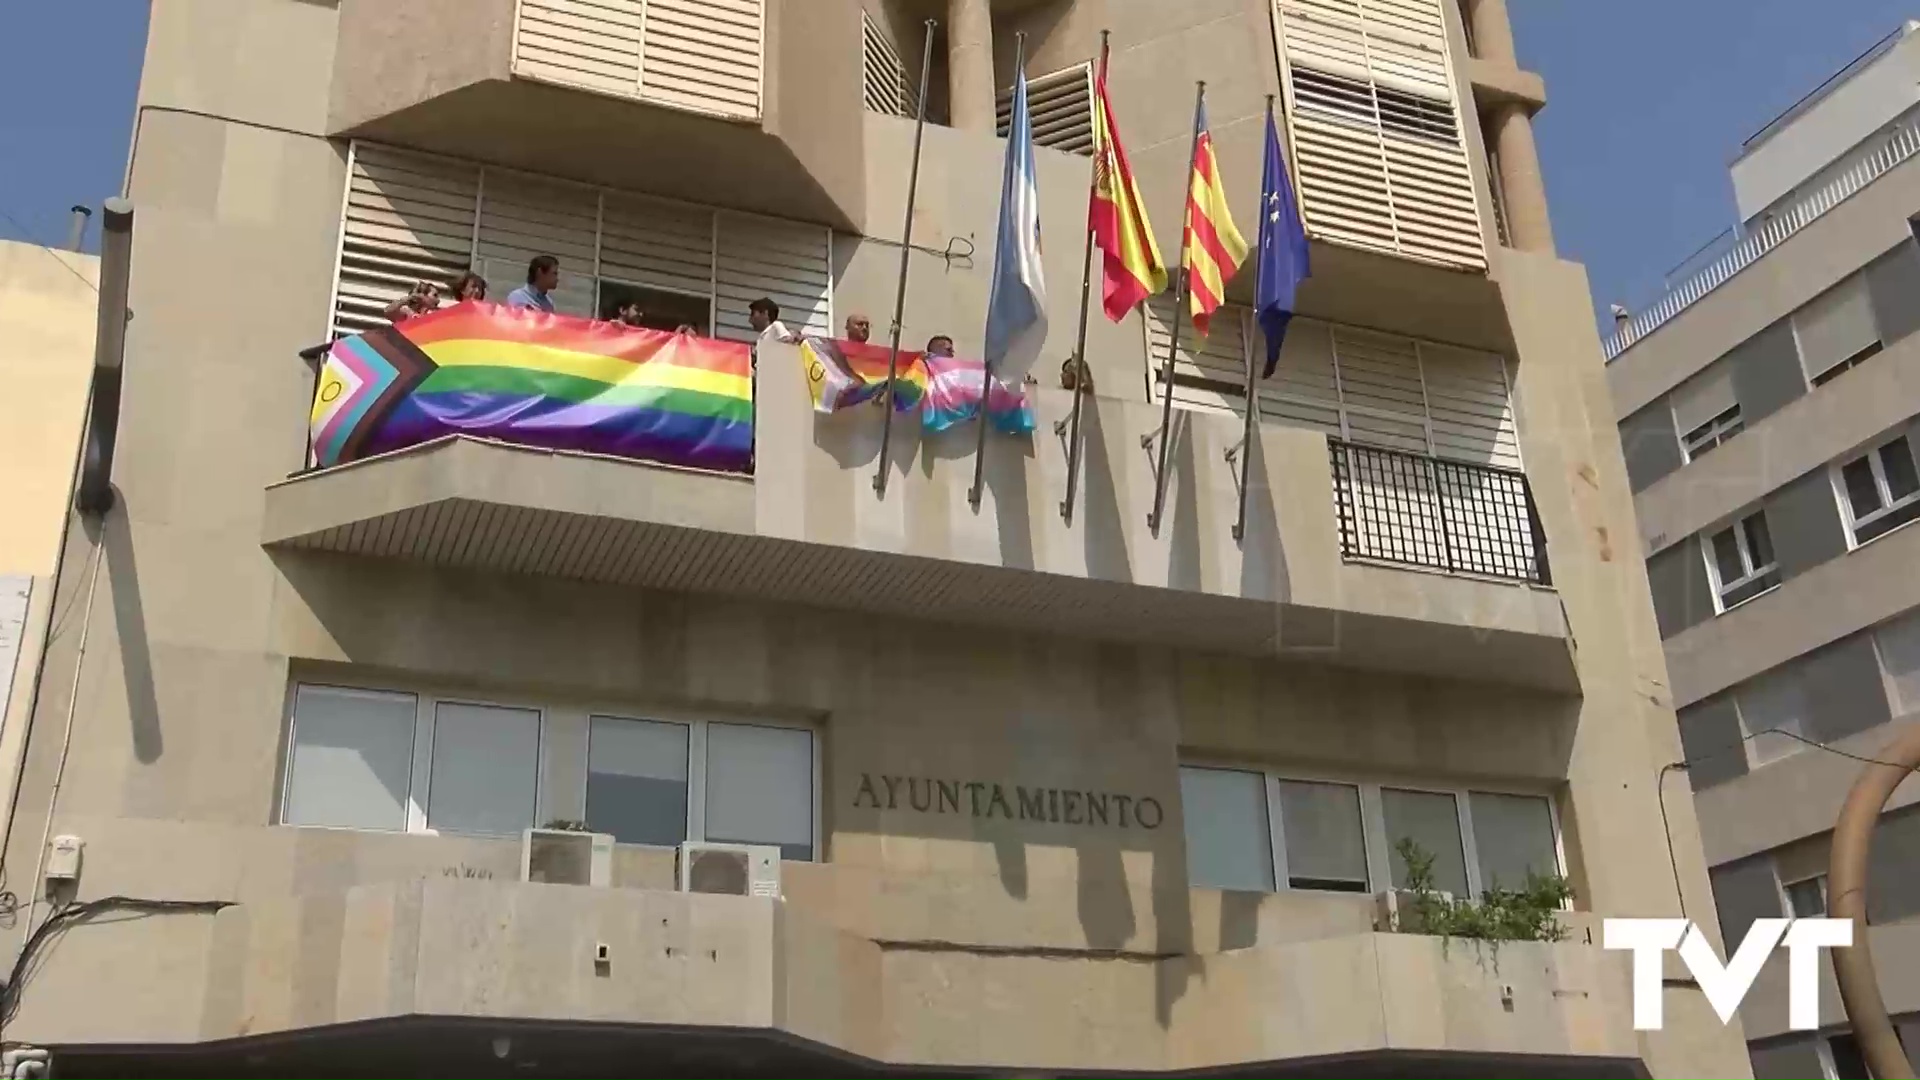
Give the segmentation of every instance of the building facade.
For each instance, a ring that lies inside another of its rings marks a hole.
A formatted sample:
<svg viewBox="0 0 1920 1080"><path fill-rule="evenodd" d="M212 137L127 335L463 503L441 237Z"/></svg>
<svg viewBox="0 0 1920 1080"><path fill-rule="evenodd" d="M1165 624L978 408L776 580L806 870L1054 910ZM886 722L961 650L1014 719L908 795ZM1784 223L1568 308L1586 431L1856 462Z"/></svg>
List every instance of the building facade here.
<svg viewBox="0 0 1920 1080"><path fill-rule="evenodd" d="M71 530L57 599L76 629L51 636L8 831L21 970L0 1005L7 1040L50 1049L61 1074L800 1074L1743 1075L1743 1039L1686 983L1666 986L1666 1030L1634 1032L1625 956L1599 948L1599 918L1686 914L1718 933L1689 790L1661 767L1682 756L1582 270L1555 255L1530 132L1543 84L1517 64L1501 0L1209 0L1205 3L846 0L155 0L129 177L136 211L115 508ZM898 429L883 461L879 415L816 416L794 347L759 347L750 477L455 438L322 470L305 467L315 375L299 351L368 326L416 280L479 270L502 296L534 253L561 258L560 310L595 317L627 295L717 338L747 339L746 303L772 296L793 329L827 334L858 312L884 327L898 280L926 18L938 19L902 332L980 351L1016 33L1027 35L1050 307L1031 439L989 439L984 498L968 503L975 433ZM1112 30L1111 96L1164 251L1177 252L1194 80L1200 79L1237 219L1256 222L1265 95L1281 94L1315 268L1245 447L1241 375L1258 343L1242 306L1177 358L1170 433L1155 391L1170 307L1089 326L1082 473L1070 518L1063 439L1077 396L1053 385L1073 349L1086 191L1086 69ZM1547 872L1573 884L1565 940L1484 947L1393 930L1379 897L1408 884L1402 838L1433 854L1436 884L1457 896ZM742 841L778 851L779 897L682 892L679 845ZM615 840L599 886L525 880L526 830L572 820Z"/></svg>
<svg viewBox="0 0 1920 1080"><path fill-rule="evenodd" d="M1919 24L1909 22L1749 140L1731 172L1743 224L1658 303L1625 319L1609 344L1609 375L1707 856L1726 939L1739 940L1754 918L1824 914L1831 830L1862 763L1882 749L1914 710L1920 657L1920 598L1909 585L1920 535L1902 527L1920 513L1915 448L1920 411L1911 388L1919 373L1920 256L1910 219L1920 210ZM1911 784L1895 795L1874 836L1868 906L1878 970L1909 1055L1920 1053L1920 986L1914 983L1920 883L1913 870L1920 830ZM1866 1076L1825 964L1822 1018L1836 1025L1815 1034L1787 1030L1785 964L1772 964L1743 1009L1756 1076Z"/></svg>

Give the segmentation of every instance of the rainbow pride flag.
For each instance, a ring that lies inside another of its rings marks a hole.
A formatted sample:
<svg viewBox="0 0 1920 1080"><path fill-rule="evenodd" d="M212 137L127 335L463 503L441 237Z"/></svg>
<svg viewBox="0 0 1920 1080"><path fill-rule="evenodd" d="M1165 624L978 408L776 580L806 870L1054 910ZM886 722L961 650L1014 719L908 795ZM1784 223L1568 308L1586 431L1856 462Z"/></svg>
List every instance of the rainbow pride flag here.
<svg viewBox="0 0 1920 1080"><path fill-rule="evenodd" d="M928 373L928 383L922 411L922 425L930 434L943 431L978 415L985 372L984 361L947 357L926 356L921 359ZM1034 431L1036 424L1034 413L1023 391L995 377L987 399L987 416L996 429L1008 434L1023 435Z"/></svg>
<svg viewBox="0 0 1920 1080"><path fill-rule="evenodd" d="M465 303L336 342L322 366L310 420L315 464L325 467L453 435L467 435L550 449L588 452L720 471L749 472L753 445L753 388L749 345L481 303Z"/></svg>
<svg viewBox="0 0 1920 1080"><path fill-rule="evenodd" d="M874 399L884 389L889 373L890 347L809 335L801 341L800 348L815 412L830 414ZM926 392L927 372L921 361L921 354L903 350L899 355L895 375L896 388L894 404L896 411L905 412L918 408Z"/></svg>

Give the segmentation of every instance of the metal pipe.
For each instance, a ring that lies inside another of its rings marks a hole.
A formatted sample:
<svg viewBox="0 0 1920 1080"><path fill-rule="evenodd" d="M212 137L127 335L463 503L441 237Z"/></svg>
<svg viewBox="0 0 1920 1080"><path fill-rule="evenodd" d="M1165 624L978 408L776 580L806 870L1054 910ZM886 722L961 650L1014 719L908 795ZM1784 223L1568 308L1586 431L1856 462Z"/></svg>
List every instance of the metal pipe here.
<svg viewBox="0 0 1920 1080"><path fill-rule="evenodd" d="M1829 875L1829 910L1832 917L1851 919L1854 927L1853 947L1833 950L1832 957L1843 1004L1856 1039L1874 1076L1882 1080L1915 1080L1915 1074L1890 1019L1873 963L1866 908L1869 856L1873 831L1894 789L1920 765L1920 724L1909 726L1870 763L1862 769L1841 810L1832 835Z"/></svg>
<svg viewBox="0 0 1920 1080"><path fill-rule="evenodd" d="M82 469L75 504L82 513L102 515L114 505L111 476L119 416L126 330L134 206L131 201L118 197L106 199L103 208L96 352Z"/></svg>
<svg viewBox="0 0 1920 1080"><path fill-rule="evenodd" d="M912 250L912 235L928 96L928 75L931 65L936 20L928 19L925 23L925 33L909 187L907 192L896 300L891 327L891 341L888 378L883 399L883 427L878 464L873 486L877 496L884 499L888 479L892 421L895 409L895 383L897 378L908 274Z"/></svg>
<svg viewBox="0 0 1920 1080"><path fill-rule="evenodd" d="M1163 385L1162 415L1159 433L1160 443L1155 479L1156 487L1153 508L1148 518L1149 532L1157 537L1164 508L1171 436L1173 382L1182 321L1185 317L1190 286L1186 265L1191 233L1190 224L1192 195L1191 190L1193 164L1197 155L1206 82L1202 80L1197 82L1192 141L1189 157L1189 176L1186 192L1187 207L1183 219L1182 249L1175 308L1168 355L1161 373ZM1142 445L1152 439L1148 435Z"/></svg>
<svg viewBox="0 0 1920 1080"><path fill-rule="evenodd" d="M1259 417L1259 400L1254 368L1255 354L1250 347L1245 349L1247 360L1244 394L1243 436L1236 454L1230 451L1227 455L1229 462L1238 465L1237 488L1237 517L1230 533L1235 541L1244 540L1250 466ZM1267 259L1265 246L1272 231L1264 223L1272 208L1262 205L1263 225L1258 234L1260 243L1256 254L1256 296L1265 297L1264 278ZM1276 95L1268 93L1266 100L1268 126L1273 126Z"/></svg>
<svg viewBox="0 0 1920 1080"><path fill-rule="evenodd" d="M71 222L67 245L67 249L74 252L82 252L86 230L92 213L91 208L85 205L75 204L71 209Z"/></svg>

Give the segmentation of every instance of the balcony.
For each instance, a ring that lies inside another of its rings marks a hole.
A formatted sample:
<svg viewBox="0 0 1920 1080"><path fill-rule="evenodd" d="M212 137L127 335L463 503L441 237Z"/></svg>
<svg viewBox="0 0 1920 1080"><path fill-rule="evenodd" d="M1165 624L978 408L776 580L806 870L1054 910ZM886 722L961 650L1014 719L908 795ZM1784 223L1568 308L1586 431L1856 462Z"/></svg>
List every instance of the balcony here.
<svg viewBox="0 0 1920 1080"><path fill-rule="evenodd" d="M863 207L860 21L858 5L841 2L806 4L739 0L343 0L328 123L331 135L388 142L537 173L846 228L858 227Z"/></svg>
<svg viewBox="0 0 1920 1080"><path fill-rule="evenodd" d="M1242 436L1238 417L1175 411L1165 519L1156 533L1145 522L1155 497L1155 455L1141 447L1159 428L1157 404L1089 397L1079 505L1070 524L1057 510L1066 488L1066 452L1053 426L1072 412L1070 394L1032 387L1039 435L989 439L982 506L969 506L975 436L972 424L930 437L908 422L895 428L886 498L875 497L882 415L870 406L824 417L813 412L799 350L771 344L761 348L752 435L756 475L726 475L470 438L440 439L290 478L268 490L263 543L276 550L337 552L507 573L550 575L630 586L713 593L1247 655L1276 656L1572 691L1576 684L1562 611L1544 583L1542 550L1521 474L1333 443L1316 430L1264 424L1251 450L1245 540L1231 537L1238 510L1237 471L1226 455Z"/></svg>

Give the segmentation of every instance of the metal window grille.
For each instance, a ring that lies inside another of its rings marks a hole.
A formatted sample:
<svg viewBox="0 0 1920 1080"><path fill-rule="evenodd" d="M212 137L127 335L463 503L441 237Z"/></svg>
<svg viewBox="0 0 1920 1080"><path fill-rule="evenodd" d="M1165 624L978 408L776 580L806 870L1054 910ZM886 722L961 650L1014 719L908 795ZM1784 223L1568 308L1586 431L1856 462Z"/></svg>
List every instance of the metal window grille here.
<svg viewBox="0 0 1920 1080"><path fill-rule="evenodd" d="M1524 473L1517 470L1473 464L1329 439L1343 559L1376 561L1541 584L1551 584L1544 535Z"/></svg>

